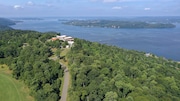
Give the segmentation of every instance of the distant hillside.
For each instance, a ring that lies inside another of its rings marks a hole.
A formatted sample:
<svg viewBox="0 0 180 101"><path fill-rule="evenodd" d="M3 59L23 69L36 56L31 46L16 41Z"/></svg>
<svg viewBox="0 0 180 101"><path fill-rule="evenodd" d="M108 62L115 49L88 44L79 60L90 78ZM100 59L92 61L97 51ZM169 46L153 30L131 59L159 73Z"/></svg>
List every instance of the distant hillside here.
<svg viewBox="0 0 180 101"><path fill-rule="evenodd" d="M9 25L15 25L15 22L9 19L4 18L0 18L0 25L8 26Z"/></svg>
<svg viewBox="0 0 180 101"><path fill-rule="evenodd" d="M8 30L13 28L9 27L11 25L15 25L15 22L9 19L4 18L0 18L0 31L4 30Z"/></svg>
<svg viewBox="0 0 180 101"><path fill-rule="evenodd" d="M14 29L8 26L0 25L0 31L9 30Z"/></svg>

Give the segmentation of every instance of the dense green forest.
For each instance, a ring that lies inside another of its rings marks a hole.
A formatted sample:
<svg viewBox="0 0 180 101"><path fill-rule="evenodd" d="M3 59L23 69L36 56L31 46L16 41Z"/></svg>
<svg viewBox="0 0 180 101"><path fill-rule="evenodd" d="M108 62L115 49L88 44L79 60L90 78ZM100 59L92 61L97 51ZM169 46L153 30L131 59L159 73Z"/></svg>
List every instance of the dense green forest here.
<svg viewBox="0 0 180 101"><path fill-rule="evenodd" d="M68 60L70 71L72 78L72 86L69 91L69 96L70 101L180 101L180 65L179 63L161 58L154 55L145 55L145 53L132 50L128 50L115 47L87 41L78 39L76 39L74 46L68 54Z"/></svg>
<svg viewBox="0 0 180 101"><path fill-rule="evenodd" d="M58 101L60 98L60 93L61 79L63 76L63 70L60 65L58 61L50 60L49 57L53 55L52 48L59 48L62 42L58 41L46 41L49 39L54 36L55 36L55 34L47 33L43 33L32 31L12 30L8 30L6 31L1 31L0 34L0 64L7 64L13 72L13 77L17 79L18 80L24 81L25 84L28 85L31 91L31 95L35 98L36 101Z"/></svg>
<svg viewBox="0 0 180 101"><path fill-rule="evenodd" d="M69 101L180 101L180 64L176 62L155 56L156 55L147 55L143 52L138 52L138 51L122 49L114 46L109 46L101 44L95 42L91 42L79 39L75 39L75 44L67 54L65 57L58 57L60 58L64 58L64 61L68 62L69 68L71 75L71 87L69 90ZM57 57L61 52L60 47L64 45L64 43L60 41L47 41L58 33L51 32L43 33L33 31L10 30L5 31L0 31L0 64L7 64L13 72L13 77L24 82L27 86L28 85L31 91L31 95L35 98L36 101L57 101L61 98L60 94L61 92L60 87L62 82L63 72L62 66L60 65L58 61L51 60L50 57L57 54ZM57 50L55 54L52 50L56 48Z"/></svg>
<svg viewBox="0 0 180 101"><path fill-rule="evenodd" d="M116 20L118 21L104 20L74 20L65 22L63 23L65 24L77 26L93 27L97 27L110 28L118 28L116 29L123 28L172 28L176 27L176 26L170 23L148 23L144 21L120 21Z"/></svg>

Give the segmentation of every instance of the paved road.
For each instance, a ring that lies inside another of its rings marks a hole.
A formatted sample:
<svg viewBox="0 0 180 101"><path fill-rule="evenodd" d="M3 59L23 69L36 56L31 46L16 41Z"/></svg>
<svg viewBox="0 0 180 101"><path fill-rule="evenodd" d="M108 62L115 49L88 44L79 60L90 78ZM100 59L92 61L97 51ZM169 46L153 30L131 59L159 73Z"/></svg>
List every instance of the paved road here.
<svg viewBox="0 0 180 101"><path fill-rule="evenodd" d="M67 67L64 71L64 82L63 86L62 93L60 101L66 101L67 100L68 90L69 83L70 79L69 81L70 77L70 75Z"/></svg>

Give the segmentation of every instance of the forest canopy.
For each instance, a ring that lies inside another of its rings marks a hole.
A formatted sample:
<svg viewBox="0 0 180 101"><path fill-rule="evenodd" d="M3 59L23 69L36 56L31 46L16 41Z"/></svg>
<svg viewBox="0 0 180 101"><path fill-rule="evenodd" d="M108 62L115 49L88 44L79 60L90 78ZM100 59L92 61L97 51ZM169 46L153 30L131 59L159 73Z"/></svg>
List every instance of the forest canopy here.
<svg viewBox="0 0 180 101"><path fill-rule="evenodd" d="M53 53L51 49L52 47L56 47L58 46L54 46L54 42L50 41L46 41L48 40L56 34L48 32L46 33L42 33L34 31L11 30L6 30L8 31L1 31L0 34L0 64L7 64L9 67L13 72L13 77L18 80L24 81L25 84L29 87L31 91L31 95L35 98L36 101L57 101L61 98L60 93L61 93L60 88L62 80L61 79L63 76L63 70L60 65L58 61L55 61L48 58L53 55ZM60 45L60 41L58 44Z"/></svg>
<svg viewBox="0 0 180 101"><path fill-rule="evenodd" d="M70 97L71 101L180 101L180 64L176 62L167 60L163 58L158 57L154 55L147 56L146 53L132 50L128 50L119 48L113 46L109 46L97 43L84 40L76 39L74 46L68 54L68 59L71 73L72 77L72 86L69 92Z"/></svg>

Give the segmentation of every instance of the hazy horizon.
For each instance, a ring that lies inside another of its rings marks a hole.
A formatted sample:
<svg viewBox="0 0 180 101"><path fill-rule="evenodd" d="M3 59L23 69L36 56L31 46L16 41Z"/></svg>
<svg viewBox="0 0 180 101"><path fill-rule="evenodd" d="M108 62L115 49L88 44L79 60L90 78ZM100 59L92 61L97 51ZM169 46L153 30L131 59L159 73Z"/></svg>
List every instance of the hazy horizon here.
<svg viewBox="0 0 180 101"><path fill-rule="evenodd" d="M71 0L21 0L1 0L0 3L0 9L1 17L67 17L71 17L82 16L80 17L92 16L96 17L101 16L111 16L115 17L134 16L180 16L180 1L178 0L75 0L77 1Z"/></svg>
<svg viewBox="0 0 180 101"><path fill-rule="evenodd" d="M141 15L143 16L0 16L0 18L4 18L2 17L7 18L58 18L58 17L60 18L63 17L61 18L68 17L66 18L70 17L68 18L75 17L79 18L77 17L82 18L91 17L94 18L92 17L100 18L104 17L111 18L112 17L113 18L117 18L115 17L120 18L135 18L148 17L180 17L180 15L174 16L176 15L165 16L161 15L163 16L147 16L143 15L145 16Z"/></svg>

